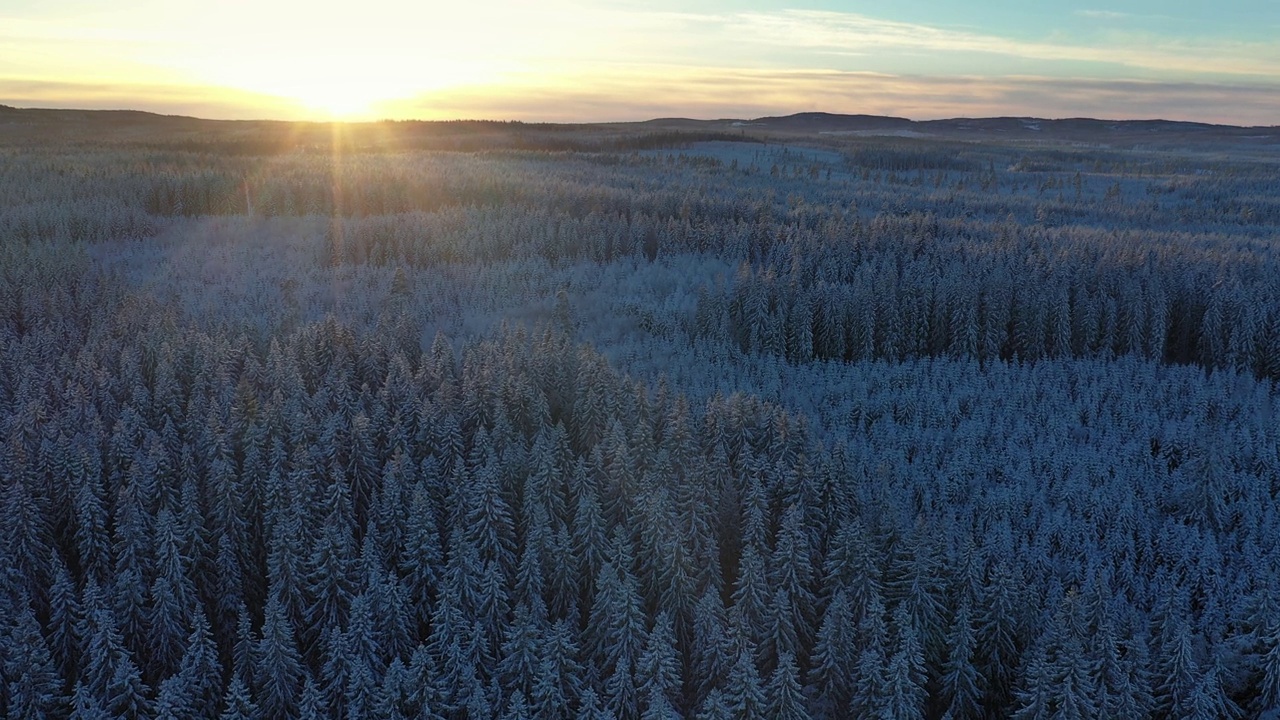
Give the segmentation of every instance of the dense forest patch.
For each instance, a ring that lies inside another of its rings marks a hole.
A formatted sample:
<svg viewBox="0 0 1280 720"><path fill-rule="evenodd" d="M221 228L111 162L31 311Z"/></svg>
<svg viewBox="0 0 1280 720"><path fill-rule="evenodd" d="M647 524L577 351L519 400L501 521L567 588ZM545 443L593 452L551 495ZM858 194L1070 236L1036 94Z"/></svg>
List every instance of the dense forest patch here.
<svg viewBox="0 0 1280 720"><path fill-rule="evenodd" d="M20 718L715 718L1256 717L1280 704L1280 406L1274 384L1280 373L1280 181L1267 158L901 137L670 133L649 128L507 128L494 124L379 129L328 152L177 121L150 144L52 142L0 147L0 551L0 716Z"/></svg>

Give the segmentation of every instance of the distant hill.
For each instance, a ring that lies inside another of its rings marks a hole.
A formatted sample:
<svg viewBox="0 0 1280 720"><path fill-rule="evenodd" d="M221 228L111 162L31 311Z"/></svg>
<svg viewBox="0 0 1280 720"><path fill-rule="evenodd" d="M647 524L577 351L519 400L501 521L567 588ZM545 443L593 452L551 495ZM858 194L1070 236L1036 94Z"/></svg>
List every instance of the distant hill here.
<svg viewBox="0 0 1280 720"><path fill-rule="evenodd" d="M778 117L763 117L743 123L777 130L803 132L836 132L889 131L911 129L914 122L906 118L858 114L848 115L819 112L807 112Z"/></svg>
<svg viewBox="0 0 1280 720"><path fill-rule="evenodd" d="M1165 148L1193 145L1209 150L1220 147L1280 149L1280 126L1248 127L1156 119L1142 120L1111 120L1088 118L1050 119L1027 117L957 118L919 121L901 117L819 112L805 112L788 115L740 119L730 118L706 120L673 117L637 122L577 124L511 123L480 121L357 123L352 127L387 126L406 138L428 138L436 145L442 136L465 135L477 138L470 144L483 143L479 135L528 137L568 131L588 131L604 136L642 132L743 136L767 139L771 136L868 137L930 138L948 140L1042 142L1105 146ZM73 139L85 142L108 138L130 140L180 137L186 141L219 130L297 137L298 133L328 133L329 123L299 123L279 121L219 121L128 110L79 110L23 109L0 105L0 142L40 139ZM542 147L547 141L542 137L530 147ZM562 149L574 149L568 143Z"/></svg>
<svg viewBox="0 0 1280 720"><path fill-rule="evenodd" d="M886 136L967 140L1041 141L1114 146L1165 146L1226 144L1233 146L1280 146L1280 126L1249 127L1156 119L1142 120L1112 120L1088 118L1051 119L1027 117L956 118L919 121L899 117L817 112L807 112L783 116L702 121L683 119L661 119L644 123L671 129L732 131L794 135L847 136Z"/></svg>

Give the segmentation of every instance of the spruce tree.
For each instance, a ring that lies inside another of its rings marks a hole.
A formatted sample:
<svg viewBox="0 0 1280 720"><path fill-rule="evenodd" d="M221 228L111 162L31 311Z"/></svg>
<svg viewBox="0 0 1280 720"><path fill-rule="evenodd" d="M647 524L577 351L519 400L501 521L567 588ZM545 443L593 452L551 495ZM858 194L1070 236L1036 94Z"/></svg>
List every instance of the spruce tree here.
<svg viewBox="0 0 1280 720"><path fill-rule="evenodd" d="M806 708L798 677L799 671L791 655L785 654L780 658L766 689L766 701L765 716L779 720L809 720L809 714Z"/></svg>
<svg viewBox="0 0 1280 720"><path fill-rule="evenodd" d="M254 681L257 689L260 709L266 717L291 717L295 714L302 678L301 658L297 649L292 624L286 615L279 591L269 591L264 616L261 639L257 641Z"/></svg>

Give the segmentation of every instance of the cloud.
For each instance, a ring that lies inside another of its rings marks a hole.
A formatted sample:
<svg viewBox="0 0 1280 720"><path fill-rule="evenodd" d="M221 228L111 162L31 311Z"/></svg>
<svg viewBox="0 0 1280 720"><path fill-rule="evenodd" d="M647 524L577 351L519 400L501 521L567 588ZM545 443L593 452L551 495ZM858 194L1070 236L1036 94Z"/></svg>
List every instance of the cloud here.
<svg viewBox="0 0 1280 720"><path fill-rule="evenodd" d="M807 10L786 10L777 12L736 14L726 20L726 29L743 40L763 45L842 51L905 50L938 53L985 53L1032 60L1102 63L1155 71L1202 75L1211 74L1280 77L1280 44L1272 43L1168 38L1137 34L1109 36L1105 45L1049 41L1026 41L993 35L921 24L884 20L853 13Z"/></svg>
<svg viewBox="0 0 1280 720"><path fill-rule="evenodd" d="M1075 11L1074 15L1093 19L1112 20L1118 20L1127 19L1134 16L1130 13L1106 10L1084 9Z"/></svg>

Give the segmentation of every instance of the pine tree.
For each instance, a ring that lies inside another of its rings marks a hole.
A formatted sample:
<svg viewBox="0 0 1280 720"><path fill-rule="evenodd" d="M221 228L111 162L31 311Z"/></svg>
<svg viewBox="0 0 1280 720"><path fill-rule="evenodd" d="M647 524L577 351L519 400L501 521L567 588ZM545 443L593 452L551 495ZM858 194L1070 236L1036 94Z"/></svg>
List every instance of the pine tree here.
<svg viewBox="0 0 1280 720"><path fill-rule="evenodd" d="M1052 712L1051 684L1053 680L1046 648L1043 642L1038 642L1031 647L1024 675L1024 685L1015 692L1015 711L1011 717L1015 720L1049 720Z"/></svg>
<svg viewBox="0 0 1280 720"><path fill-rule="evenodd" d="M1055 717L1065 720L1082 720L1098 716L1098 709L1094 694L1094 686L1083 647L1073 633L1059 649L1056 666L1053 670L1053 675L1059 679L1055 693L1057 697Z"/></svg>
<svg viewBox="0 0 1280 720"><path fill-rule="evenodd" d="M863 647L858 660L856 678L851 681L853 690L849 705L851 715L857 717L878 717L888 705L889 680L886 675L888 666L887 635L884 619L884 608L878 595L872 595L866 612L859 625L859 635L863 640Z"/></svg>
<svg viewBox="0 0 1280 720"><path fill-rule="evenodd" d="M725 698L725 702L733 717L745 720L761 720L766 717L766 698L754 658L755 654L748 644L742 643L728 681Z"/></svg>
<svg viewBox="0 0 1280 720"><path fill-rule="evenodd" d="M1272 629L1266 633L1266 639L1265 643L1266 651L1262 658L1261 669L1262 676L1258 690L1258 694L1254 701L1253 708L1260 716L1266 712L1274 712L1280 709L1280 631L1280 623L1273 623Z"/></svg>
<svg viewBox="0 0 1280 720"><path fill-rule="evenodd" d="M379 641L379 632L374 615L373 603L368 593L361 593L352 600L349 612L349 621L346 633L346 650L351 664L368 669L371 674L379 677L384 673L387 666L387 656Z"/></svg>
<svg viewBox="0 0 1280 720"><path fill-rule="evenodd" d="M574 704L584 691L583 669L577 660L579 649L576 643L574 628L569 621L561 620L555 623L545 635L541 644L542 656L532 699L534 709L540 717L559 716L565 714L559 709L562 702L567 706Z"/></svg>
<svg viewBox="0 0 1280 720"><path fill-rule="evenodd" d="M257 720L259 713L258 709L253 700L249 689L240 677L233 677L228 687L222 704L223 708L218 720Z"/></svg>
<svg viewBox="0 0 1280 720"><path fill-rule="evenodd" d="M923 719L927 694L923 676L924 658L907 609L904 605L899 605L895 611L893 620L896 631L895 649L887 665L884 717L896 720Z"/></svg>
<svg viewBox="0 0 1280 720"><path fill-rule="evenodd" d="M103 706L112 716L126 720L143 720L149 717L151 710L151 704L148 695L148 690L143 681L141 672L130 658L125 657L118 662L106 689Z"/></svg>
<svg viewBox="0 0 1280 720"><path fill-rule="evenodd" d="M252 621L248 608L242 604L238 613L236 627L236 638L231 650L232 673L243 681L246 687L252 688L253 678L253 672L256 665L255 651L257 642L254 635Z"/></svg>
<svg viewBox="0 0 1280 720"><path fill-rule="evenodd" d="M216 634L216 641L224 651L236 642L235 632L238 628L240 609L245 606L244 583L242 568L237 556L238 552L228 538L222 536L217 538L212 572L213 576L208 592L212 597L213 608L211 626Z"/></svg>
<svg viewBox="0 0 1280 720"><path fill-rule="evenodd" d="M531 693L540 663L540 641L543 629L533 618L527 606L523 605L516 608L512 622L506 626L497 671L499 685L507 692L518 690L526 696Z"/></svg>
<svg viewBox="0 0 1280 720"><path fill-rule="evenodd" d="M1168 639L1169 645L1164 651L1166 656L1161 664L1161 680L1156 692L1157 710L1165 716L1188 716L1192 714L1192 697L1199 683L1200 671L1192 653L1191 631L1185 619L1175 615L1167 619L1166 623L1171 625Z"/></svg>
<svg viewBox="0 0 1280 720"><path fill-rule="evenodd" d="M0 548L4 551L10 567L16 571L10 582L17 585L16 589L30 597L42 598L44 589L51 584L50 570L53 553L50 544L51 531L46 515L41 511L36 499L19 472L15 472L5 478L5 485L0 492L0 512L4 512L5 522L0 528Z"/></svg>
<svg viewBox="0 0 1280 720"><path fill-rule="evenodd" d="M617 571L611 563L605 563L596 582L596 596L593 602L589 620L590 636L592 644L592 661L596 670L603 678L625 658L630 668L638 661L645 637L644 616L636 588L636 581L629 571Z"/></svg>
<svg viewBox="0 0 1280 720"><path fill-rule="evenodd" d="M856 629L853 623L847 595L843 590L837 590L823 616L810 662L809 684L821 714L827 715L849 705L853 689L851 683L856 677L857 661Z"/></svg>
<svg viewBox="0 0 1280 720"><path fill-rule="evenodd" d="M72 698L72 711L70 716L71 720L110 720L111 716L107 714L96 696L82 683L76 682Z"/></svg>
<svg viewBox="0 0 1280 720"><path fill-rule="evenodd" d="M107 582L110 571L110 556L111 552L107 527L108 517L100 491L93 479L85 478L76 489L74 510L75 522L75 530L74 534L76 553L86 576L100 583Z"/></svg>
<svg viewBox="0 0 1280 720"><path fill-rule="evenodd" d="M765 712L767 717L779 720L809 720L809 715L807 711L798 678L799 671L791 655L787 654L780 657L777 667L770 679L766 692L767 702Z"/></svg>
<svg viewBox="0 0 1280 720"><path fill-rule="evenodd" d="M1191 704L1194 718L1215 718L1230 720L1240 717L1240 708L1226 693L1222 684L1222 666L1216 655L1197 684Z"/></svg>
<svg viewBox="0 0 1280 720"><path fill-rule="evenodd" d="M515 576L515 587L511 599L514 605L524 605L529 612L540 620L546 620L547 610L544 598L546 594L543 573L543 557L544 547L547 543L548 523L543 513L537 512L538 517L528 520L529 528L526 533L525 543L520 553Z"/></svg>
<svg viewBox="0 0 1280 720"><path fill-rule="evenodd" d="M266 563L269 601L273 597L280 605L285 618L296 628L307 619L306 583L303 542L304 533L301 508L285 507L273 511L276 516L271 523L271 533Z"/></svg>
<svg viewBox="0 0 1280 720"><path fill-rule="evenodd" d="M984 707L1004 707L1012 697L1012 687L1021 652L1019 615L1020 604L1017 572L1006 562L1000 561L992 568L978 614L977 633L978 662L985 692Z"/></svg>
<svg viewBox="0 0 1280 720"><path fill-rule="evenodd" d="M813 555L805 523L804 515L799 506L791 504L784 513L777 543L770 560L769 583L772 588L783 593L786 601L786 617L777 616L777 626L788 628L795 637L795 642L789 650L795 652L808 647L812 641L809 628L814 624L812 617L816 601L812 591L813 579ZM781 606L774 606L775 615Z"/></svg>
<svg viewBox="0 0 1280 720"><path fill-rule="evenodd" d="M629 656L625 655L620 656L604 684L604 689L608 707L614 716L620 720L633 720L638 717L638 690L631 667Z"/></svg>
<svg viewBox="0 0 1280 720"><path fill-rule="evenodd" d="M182 655L183 645L189 624L188 614L193 602L194 588L190 588L181 568L176 569L177 575L173 575L175 563L164 563L149 592L150 601L147 613L148 622L151 676L156 677L167 675L175 669Z"/></svg>
<svg viewBox="0 0 1280 720"><path fill-rule="evenodd" d="M156 696L154 720L180 720L197 716L193 703L193 694L188 677L180 673L167 678L161 682Z"/></svg>
<svg viewBox="0 0 1280 720"><path fill-rule="evenodd" d="M713 689L708 694L700 706L696 715L697 720L729 720L734 717L722 694L719 689Z"/></svg>
<svg viewBox="0 0 1280 720"><path fill-rule="evenodd" d="M754 545L748 543L743 550L732 597L735 614L744 624L743 629L748 637L754 643L760 642L764 637L768 615L768 607L770 600L764 564Z"/></svg>
<svg viewBox="0 0 1280 720"><path fill-rule="evenodd" d="M1128 672L1121 658L1113 627L1109 617L1104 617L1099 626L1097 634L1097 659L1091 672L1096 684L1098 711L1108 716L1116 716L1122 709L1127 710L1126 715L1131 717L1137 714L1136 708L1124 707L1124 699L1127 693Z"/></svg>
<svg viewBox="0 0 1280 720"><path fill-rule="evenodd" d="M325 720L331 716L326 708L323 697L312 675L308 671L305 675L300 695L297 718L299 720Z"/></svg>
<svg viewBox="0 0 1280 720"><path fill-rule="evenodd" d="M81 649L85 640L81 635L80 630L84 623L84 612L79 600L74 582L66 567L60 559L55 562L54 581L49 593L48 646L61 678L75 678L79 672Z"/></svg>
<svg viewBox="0 0 1280 720"><path fill-rule="evenodd" d="M87 643L82 676L79 680L95 698L105 705L108 689L115 675L117 666L132 657L124 646L110 610L103 606L100 591L91 580L84 592L87 615L83 634L87 639Z"/></svg>
<svg viewBox="0 0 1280 720"><path fill-rule="evenodd" d="M293 627L285 613L278 588L268 592L261 638L258 642L256 650L255 686L258 692L259 706L265 717L292 717L296 710L302 677L301 659L296 646Z"/></svg>
<svg viewBox="0 0 1280 720"><path fill-rule="evenodd" d="M676 646L673 626L669 615L664 611L658 614L648 635L637 669L638 686L640 697L647 704L659 699L664 707L669 707L674 711L678 707L682 673Z"/></svg>
<svg viewBox="0 0 1280 720"><path fill-rule="evenodd" d="M800 649L800 644L789 597L784 590L778 589L774 595L774 600L769 606L765 635L759 650L762 671L771 673L780 657L787 654L793 657Z"/></svg>
<svg viewBox="0 0 1280 720"><path fill-rule="evenodd" d="M345 716L349 718L363 718L371 715L375 705L379 684L371 669L366 665L353 661L348 664L348 677L343 700L341 707L345 709Z"/></svg>
<svg viewBox="0 0 1280 720"><path fill-rule="evenodd" d="M508 585L501 569L496 561L486 561L480 572L477 602L473 609L476 623L483 632L478 636L483 639L483 646L488 656L494 656L499 650L503 629L510 614L510 605L507 590Z"/></svg>
<svg viewBox="0 0 1280 720"><path fill-rule="evenodd" d="M598 696L592 688L586 688L583 692L575 720L616 720L616 716L606 707L602 705Z"/></svg>
<svg viewBox="0 0 1280 720"><path fill-rule="evenodd" d="M417 715L408 706L407 697L409 678L408 671L400 659L396 658L388 667L387 671L382 678L375 696L372 715L380 720L406 720Z"/></svg>
<svg viewBox="0 0 1280 720"><path fill-rule="evenodd" d="M713 587L707 587L693 610L693 638L690 647L690 667L686 677L693 686L695 706L701 707L701 703L714 689L725 687L735 658L733 643L730 638L726 613L718 590Z"/></svg>
<svg viewBox="0 0 1280 720"><path fill-rule="evenodd" d="M483 429L476 435L474 453L476 465L469 480L463 487L462 496L465 528L468 540L475 544L482 561L495 563L504 575L515 571L515 526L513 514L501 488L498 461L488 439L488 435Z"/></svg>
<svg viewBox="0 0 1280 720"><path fill-rule="evenodd" d="M979 717L981 713L981 694L978 684L978 676L973 664L975 642L969 602L964 600L957 611L947 637L948 656L943 668L942 685L943 697L948 713L953 720L962 720Z"/></svg>
<svg viewBox="0 0 1280 720"><path fill-rule="evenodd" d="M408 658L418 638L418 628L413 617L415 613L408 598L408 592L395 571L389 569L380 584L367 583L375 588L372 599L373 612L376 619L376 634L383 657L394 660Z"/></svg>
<svg viewBox="0 0 1280 720"><path fill-rule="evenodd" d="M401 572L406 578L410 606L416 611L416 620L420 629L425 628L442 578L444 566L444 553L434 505L425 482L419 481L412 486L404 533L405 547L401 562Z"/></svg>
<svg viewBox="0 0 1280 720"><path fill-rule="evenodd" d="M598 577L607 557L607 536L600 506L594 491L590 487L579 490L572 527L572 533L574 556L579 562L580 577L593 580ZM585 582L583 589L583 605L588 606L591 599L587 592L593 589L590 582Z"/></svg>
<svg viewBox="0 0 1280 720"><path fill-rule="evenodd" d="M322 643L324 650L323 661L319 673L319 689L326 705L340 712L345 706L347 690L351 681L352 665L348 644L348 635L338 628L330 627L323 630Z"/></svg>
<svg viewBox="0 0 1280 720"><path fill-rule="evenodd" d="M854 623L860 622L873 596L882 597L881 571L878 565L878 554L873 547L861 522L855 519L840 527L831 543L830 549L823 563L823 581L824 593L829 600L836 592L843 591L847 594Z"/></svg>
<svg viewBox="0 0 1280 720"><path fill-rule="evenodd" d="M22 603L22 608L17 613L11 627L0 627L0 648L3 658L0 668L7 683L8 716L37 718L62 714L64 703L62 682L36 620L27 603Z"/></svg>
<svg viewBox="0 0 1280 720"><path fill-rule="evenodd" d="M329 492L327 515L312 546L306 573L307 594L311 601L307 616L307 625L316 633L325 628L343 626L346 621L346 612L353 598L354 576L353 561L355 557L350 505L345 489L345 483L333 482Z"/></svg>
<svg viewBox="0 0 1280 720"><path fill-rule="evenodd" d="M218 655L218 651L203 611L197 609L193 618L193 628L186 641L186 648L180 666L179 672L186 690L190 693L189 702L191 710L198 717L209 717L210 709L216 708L221 699L223 670Z"/></svg>
<svg viewBox="0 0 1280 720"><path fill-rule="evenodd" d="M110 595L113 613L123 642L136 655L141 655L146 645L147 631L145 614L147 587L145 580L150 570L148 552L146 511L140 507L135 493L124 492L125 498L118 504L113 547L115 558L114 572Z"/></svg>
<svg viewBox="0 0 1280 720"><path fill-rule="evenodd" d="M890 571L891 580L887 590L890 598L897 600L905 607L916 636L922 647L925 661L929 667L940 667L945 655L945 638L943 632L944 614L942 576L933 544L918 528L904 544L905 550L901 556L895 557L893 566Z"/></svg>
<svg viewBox="0 0 1280 720"><path fill-rule="evenodd" d="M532 720L532 715L525 694L521 691L517 690L512 695L507 704L506 710L500 715L500 720Z"/></svg>

